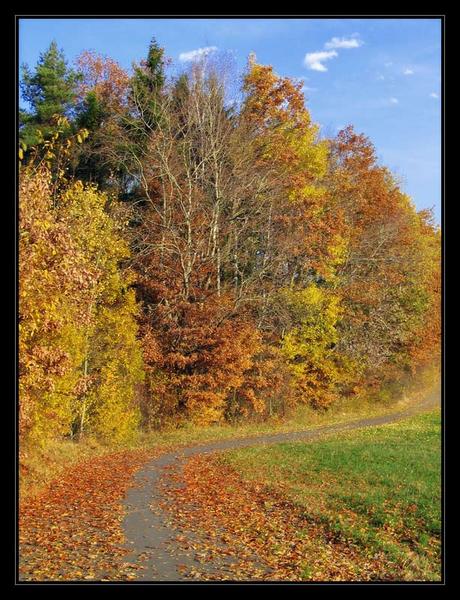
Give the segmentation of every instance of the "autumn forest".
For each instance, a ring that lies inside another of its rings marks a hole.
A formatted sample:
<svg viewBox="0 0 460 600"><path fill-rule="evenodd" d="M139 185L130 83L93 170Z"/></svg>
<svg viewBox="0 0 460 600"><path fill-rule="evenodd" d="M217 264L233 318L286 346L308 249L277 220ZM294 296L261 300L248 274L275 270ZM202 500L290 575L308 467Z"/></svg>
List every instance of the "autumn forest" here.
<svg viewBox="0 0 460 600"><path fill-rule="evenodd" d="M302 407L323 416L349 398L355 403L397 399L406 382L440 361L441 232L429 210L418 210L393 173L380 162L372 141L349 125L331 138L313 122L299 81L279 74L250 54L244 74L238 77L225 55L209 56L170 76L170 61L153 38L143 58L129 73L110 57L85 50L72 65L53 41L34 67L22 66L20 90L28 105L19 115L19 454L21 474L27 476L32 455L63 439L77 446L89 439L110 448L133 443L142 435L162 435L163 431L282 422Z"/></svg>

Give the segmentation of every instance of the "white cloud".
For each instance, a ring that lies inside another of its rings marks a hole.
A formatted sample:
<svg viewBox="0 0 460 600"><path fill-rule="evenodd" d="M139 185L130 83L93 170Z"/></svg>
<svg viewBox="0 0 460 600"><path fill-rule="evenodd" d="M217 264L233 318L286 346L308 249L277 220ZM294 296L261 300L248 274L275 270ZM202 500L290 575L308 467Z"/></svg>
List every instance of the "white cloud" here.
<svg viewBox="0 0 460 600"><path fill-rule="evenodd" d="M412 69L408 68L406 68L403 73L408 76L414 74L414 71Z"/></svg>
<svg viewBox="0 0 460 600"><path fill-rule="evenodd" d="M322 63L338 56L338 54L334 49L347 49L360 47L364 43L359 38L357 32L347 38L343 37L342 38L334 37L323 45L325 50L305 54L304 62L305 66L309 69L317 71L324 72L328 70L326 66Z"/></svg>
<svg viewBox="0 0 460 600"><path fill-rule="evenodd" d="M304 63L306 67L312 70L323 72L327 71L327 69L322 62L329 60L338 56L338 53L333 50L331 51L322 51L310 53L305 54Z"/></svg>
<svg viewBox="0 0 460 600"><path fill-rule="evenodd" d="M183 62L187 62L197 60L206 56L209 54L214 52L218 50L218 48L214 46L207 47L201 48L187 52L184 52L179 55L179 60Z"/></svg>
<svg viewBox="0 0 460 600"><path fill-rule="evenodd" d="M347 49L360 47L363 43L361 40L354 36L348 38L342 38L334 37L324 45L326 49L335 49L333 48L342 49Z"/></svg>
<svg viewBox="0 0 460 600"><path fill-rule="evenodd" d="M390 103L394 105L398 104L399 102L399 100L397 98L393 97L392 96L389 100Z"/></svg>
<svg viewBox="0 0 460 600"><path fill-rule="evenodd" d="M439 97L439 95L437 93L433 92L431 94L430 92L430 97L436 99L440 98Z"/></svg>
<svg viewBox="0 0 460 600"><path fill-rule="evenodd" d="M379 81L381 81L385 80L385 77L381 74L379 75L378 75L376 79Z"/></svg>

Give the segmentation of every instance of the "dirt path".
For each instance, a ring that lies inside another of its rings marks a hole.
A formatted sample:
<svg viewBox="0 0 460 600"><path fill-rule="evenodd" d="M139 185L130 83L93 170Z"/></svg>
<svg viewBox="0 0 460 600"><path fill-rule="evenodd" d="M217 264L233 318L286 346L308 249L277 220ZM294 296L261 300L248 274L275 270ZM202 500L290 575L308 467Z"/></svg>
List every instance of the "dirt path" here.
<svg viewBox="0 0 460 600"><path fill-rule="evenodd" d="M170 521L168 512L162 506L164 499L162 491L161 480L165 473L172 471L179 474L187 458L199 454L207 454L219 451L257 445L296 441L308 441L317 439L328 434L395 422L423 411L439 406L440 402L439 391L427 396L420 402L397 413L363 419L302 431L274 434L212 442L208 444L183 448L176 452L163 455L149 463L135 475L136 486L130 489L125 499L126 516L123 525L129 553L126 560L134 566L139 581L179 581L189 579L183 573L188 570L193 570L197 565L193 552L185 552L177 540L178 536L186 537L192 547L196 534L175 529ZM215 574L219 569L226 569L229 565L221 564L209 564L206 568L207 572ZM168 478L168 485L180 485L180 478Z"/></svg>

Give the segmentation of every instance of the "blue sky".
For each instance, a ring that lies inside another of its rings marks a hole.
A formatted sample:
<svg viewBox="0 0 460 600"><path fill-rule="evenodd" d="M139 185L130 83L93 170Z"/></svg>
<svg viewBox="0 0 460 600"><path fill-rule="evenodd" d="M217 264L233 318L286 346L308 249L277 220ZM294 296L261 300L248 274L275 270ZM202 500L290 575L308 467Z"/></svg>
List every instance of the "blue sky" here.
<svg viewBox="0 0 460 600"><path fill-rule="evenodd" d="M238 70L244 69L249 52L255 52L259 63L272 64L279 75L304 78L306 101L313 118L327 135L333 135L341 128L350 124L370 138L376 147L380 160L392 170L400 180L404 191L411 195L418 208L434 207L435 219L440 222L441 206L441 22L437 19L330 19L21 19L19 25L19 60L32 66L54 38L70 62L84 49L91 49L110 56L129 69L132 63L145 57L150 40L154 35L176 67L189 64L187 54L203 48L231 52Z"/></svg>

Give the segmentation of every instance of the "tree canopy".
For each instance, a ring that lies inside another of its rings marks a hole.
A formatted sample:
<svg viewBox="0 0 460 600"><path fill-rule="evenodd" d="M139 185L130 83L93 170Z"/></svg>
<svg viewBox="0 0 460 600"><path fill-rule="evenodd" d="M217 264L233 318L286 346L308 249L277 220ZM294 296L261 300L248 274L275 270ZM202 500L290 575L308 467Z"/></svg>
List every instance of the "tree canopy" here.
<svg viewBox="0 0 460 600"><path fill-rule="evenodd" d="M23 66L21 89L30 109L20 115L20 432L24 439L45 441L54 435L80 437L89 432L106 440L126 440L138 430L189 420L199 425L237 419L268 418L304 402L323 411L344 396L363 396L413 373L439 357L440 321L440 232L429 211L418 211L389 170L378 162L372 142L349 126L330 139L320 138L318 125L313 123L299 83L252 59L243 78L240 103L229 105L222 67L205 59L175 77L168 76L168 59L153 38L145 59L128 73L111 58L85 51L71 69L53 41L33 71Z"/></svg>

